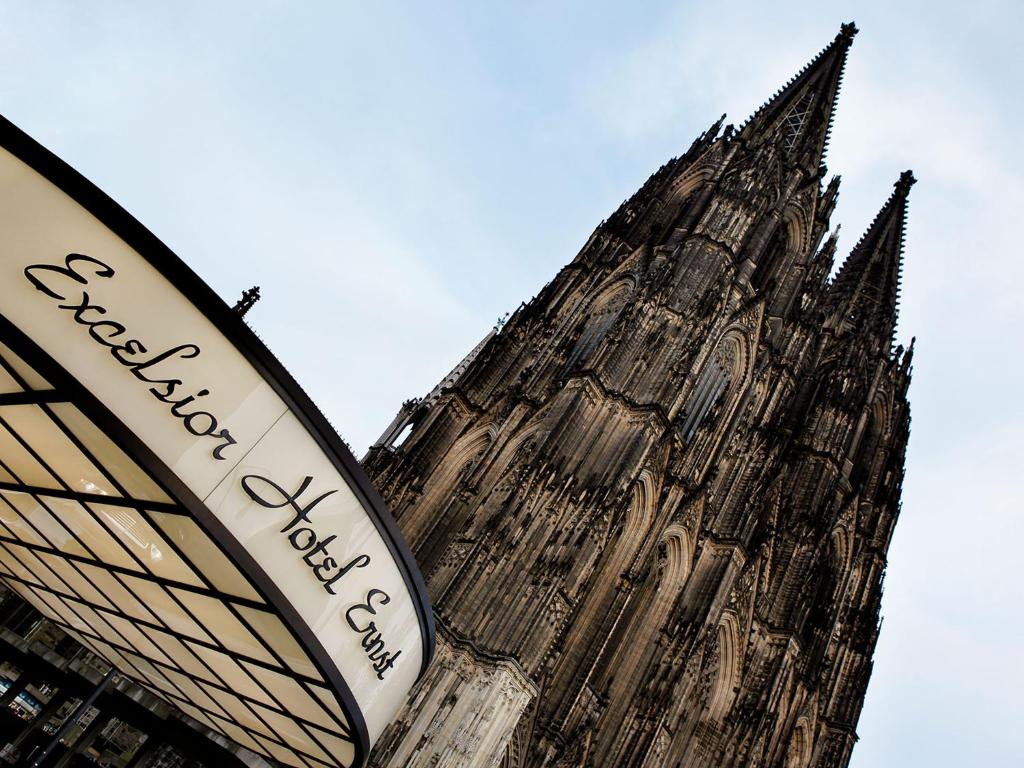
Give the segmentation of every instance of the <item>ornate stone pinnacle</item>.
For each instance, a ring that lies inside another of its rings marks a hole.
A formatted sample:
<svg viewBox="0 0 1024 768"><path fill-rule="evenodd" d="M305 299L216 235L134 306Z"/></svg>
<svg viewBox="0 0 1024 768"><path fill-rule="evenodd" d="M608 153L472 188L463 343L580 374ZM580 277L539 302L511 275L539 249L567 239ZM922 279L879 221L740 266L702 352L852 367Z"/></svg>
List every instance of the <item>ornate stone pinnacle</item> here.
<svg viewBox="0 0 1024 768"><path fill-rule="evenodd" d="M240 314L240 316L244 316L260 298L260 290L259 286L255 286L243 292L242 296L232 309Z"/></svg>
<svg viewBox="0 0 1024 768"><path fill-rule="evenodd" d="M896 182L895 187L897 190L905 194L909 191L910 187L917 181L912 171L908 169L901 174L898 181Z"/></svg>

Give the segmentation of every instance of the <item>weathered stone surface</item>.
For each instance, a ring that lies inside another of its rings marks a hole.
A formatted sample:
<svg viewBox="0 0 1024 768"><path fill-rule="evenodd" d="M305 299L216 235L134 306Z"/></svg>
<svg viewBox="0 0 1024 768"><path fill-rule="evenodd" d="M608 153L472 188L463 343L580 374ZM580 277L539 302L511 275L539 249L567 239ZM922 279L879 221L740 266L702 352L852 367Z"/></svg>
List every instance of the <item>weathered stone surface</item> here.
<svg viewBox="0 0 1024 768"><path fill-rule="evenodd" d="M910 351L892 350L907 194L914 179L907 173L833 281L829 279L837 241L827 234L839 180L824 184L823 154L846 53L855 31L851 25L739 131L717 124L657 172L596 231L573 261L423 399L407 403L365 460L423 567L439 622L439 658L371 759L375 766L841 766L848 762L876 643L885 557L897 515L909 418Z"/></svg>

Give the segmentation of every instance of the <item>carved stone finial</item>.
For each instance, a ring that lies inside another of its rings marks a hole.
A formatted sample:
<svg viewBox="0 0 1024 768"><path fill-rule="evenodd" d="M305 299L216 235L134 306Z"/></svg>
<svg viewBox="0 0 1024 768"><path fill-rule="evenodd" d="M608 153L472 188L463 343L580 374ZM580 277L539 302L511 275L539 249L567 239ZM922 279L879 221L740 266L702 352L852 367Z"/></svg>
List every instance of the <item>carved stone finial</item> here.
<svg viewBox="0 0 1024 768"><path fill-rule="evenodd" d="M859 30L854 22L841 24L840 32L836 39L841 39L847 41L847 42L852 41L853 37L857 34Z"/></svg>
<svg viewBox="0 0 1024 768"><path fill-rule="evenodd" d="M908 169L901 174L898 181L896 182L895 187L897 190L905 194L909 191L910 187L917 181L912 171Z"/></svg>
<svg viewBox="0 0 1024 768"><path fill-rule="evenodd" d="M242 296L232 309L241 316L245 315L260 298L260 290L259 286L255 286L243 292Z"/></svg>

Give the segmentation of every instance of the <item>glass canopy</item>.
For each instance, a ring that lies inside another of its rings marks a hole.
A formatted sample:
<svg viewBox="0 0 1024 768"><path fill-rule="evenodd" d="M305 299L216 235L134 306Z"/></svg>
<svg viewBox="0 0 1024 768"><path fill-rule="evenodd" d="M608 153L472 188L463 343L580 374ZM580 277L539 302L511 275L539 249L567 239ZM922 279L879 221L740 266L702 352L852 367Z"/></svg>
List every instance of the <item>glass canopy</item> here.
<svg viewBox="0 0 1024 768"><path fill-rule="evenodd" d="M48 381L29 360L43 353L24 348L21 355L0 343L0 576L31 604L116 668L204 725L259 754L290 766L349 766L361 759L359 742L337 696L299 638L240 567L185 507L145 469L130 448L102 430L86 413L91 405Z"/></svg>

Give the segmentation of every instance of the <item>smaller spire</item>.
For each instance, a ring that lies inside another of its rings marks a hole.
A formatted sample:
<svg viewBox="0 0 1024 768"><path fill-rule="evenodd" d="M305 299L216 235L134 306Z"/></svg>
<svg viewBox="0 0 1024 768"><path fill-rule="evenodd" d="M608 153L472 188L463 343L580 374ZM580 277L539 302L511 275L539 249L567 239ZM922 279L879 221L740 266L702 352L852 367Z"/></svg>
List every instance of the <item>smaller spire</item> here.
<svg viewBox="0 0 1024 768"><path fill-rule="evenodd" d="M838 243L841 231L841 223L837 223L835 227L830 233L828 239L832 247L836 247Z"/></svg>
<svg viewBox="0 0 1024 768"><path fill-rule="evenodd" d="M723 113L720 118L716 121L706 130L699 135L692 143L687 151L687 155L694 152L701 152L713 143L717 139L727 115Z"/></svg>
<svg viewBox="0 0 1024 768"><path fill-rule="evenodd" d="M901 174L894 186L894 190L865 233L847 258L829 289L829 304L833 309L837 329L869 334L886 343L886 349L890 348L897 319L905 226L909 191L917 180L909 170Z"/></svg>
<svg viewBox="0 0 1024 768"><path fill-rule="evenodd" d="M829 233L825 245L822 247L821 252L829 252L833 257L838 248L841 230L841 224L837 224L833 230Z"/></svg>
<svg viewBox="0 0 1024 768"><path fill-rule="evenodd" d="M913 359L916 342L916 336L911 339L910 344L903 354L901 362L901 367L905 372L909 373Z"/></svg>
<svg viewBox="0 0 1024 768"><path fill-rule="evenodd" d="M723 113L705 132L702 136L712 139L717 137L724 123L727 116L726 113Z"/></svg>

